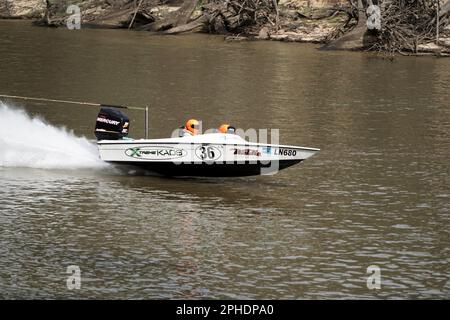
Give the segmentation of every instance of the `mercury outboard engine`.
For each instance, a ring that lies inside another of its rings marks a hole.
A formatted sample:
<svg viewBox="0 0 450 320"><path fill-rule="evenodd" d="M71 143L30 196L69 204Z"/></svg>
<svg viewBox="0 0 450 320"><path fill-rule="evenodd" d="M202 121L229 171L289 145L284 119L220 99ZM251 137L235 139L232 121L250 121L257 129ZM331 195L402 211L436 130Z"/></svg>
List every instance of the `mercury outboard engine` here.
<svg viewBox="0 0 450 320"><path fill-rule="evenodd" d="M117 140L122 139L128 135L129 131L130 122L128 117L119 110L108 107L102 107L98 115L95 129L95 133L97 140Z"/></svg>

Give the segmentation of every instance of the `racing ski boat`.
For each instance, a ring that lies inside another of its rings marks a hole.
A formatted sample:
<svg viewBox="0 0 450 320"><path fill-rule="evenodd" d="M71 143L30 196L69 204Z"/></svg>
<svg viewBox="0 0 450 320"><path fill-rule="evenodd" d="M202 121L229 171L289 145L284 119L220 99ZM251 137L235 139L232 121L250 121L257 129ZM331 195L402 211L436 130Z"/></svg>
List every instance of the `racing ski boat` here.
<svg viewBox="0 0 450 320"><path fill-rule="evenodd" d="M319 149L303 147L249 142L237 135L226 133L214 133L191 136L162 139L148 139L148 107L120 106L110 106L98 103L74 101L0 94L0 98L88 106L101 108L97 118L95 132L100 158L104 161L116 164L136 166L162 175L175 176L209 176L213 177L242 176L272 174L298 163L314 155ZM130 123L129 118L119 110L128 109L145 111L145 139L132 139L128 138Z"/></svg>
<svg viewBox="0 0 450 320"><path fill-rule="evenodd" d="M129 118L117 109L103 107L98 115L95 130L100 157L103 160L110 163L135 166L158 174L170 176L190 176L223 177L261 175L272 174L298 163L314 155L319 149L303 147L249 142L235 134L223 133L213 133L190 136L161 139L127 139L130 123Z"/></svg>

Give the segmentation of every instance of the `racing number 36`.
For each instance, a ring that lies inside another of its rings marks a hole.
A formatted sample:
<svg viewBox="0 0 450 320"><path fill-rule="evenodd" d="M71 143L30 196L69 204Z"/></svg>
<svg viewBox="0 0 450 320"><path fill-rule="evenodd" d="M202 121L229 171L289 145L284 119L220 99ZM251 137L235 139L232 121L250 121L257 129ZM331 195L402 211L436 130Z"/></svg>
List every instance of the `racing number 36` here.
<svg viewBox="0 0 450 320"><path fill-rule="evenodd" d="M202 160L207 159L214 159L215 157L215 153L213 148L208 146L209 147L202 146L200 149L200 155Z"/></svg>
<svg viewBox="0 0 450 320"><path fill-rule="evenodd" d="M221 152L218 147L209 145L203 145L205 146L201 146L196 149L195 153L197 157L198 158L204 161L214 161L220 158L221 154Z"/></svg>

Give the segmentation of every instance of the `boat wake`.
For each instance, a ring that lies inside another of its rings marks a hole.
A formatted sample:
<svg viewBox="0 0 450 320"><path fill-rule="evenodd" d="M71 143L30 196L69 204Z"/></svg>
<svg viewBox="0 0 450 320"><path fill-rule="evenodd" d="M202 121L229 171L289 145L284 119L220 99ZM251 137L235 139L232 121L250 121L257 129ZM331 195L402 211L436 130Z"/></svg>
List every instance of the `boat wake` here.
<svg viewBox="0 0 450 320"><path fill-rule="evenodd" d="M0 101L0 167L21 167L47 169L79 169L102 168L107 165L99 159L98 151L96 146L83 137L78 137L64 128L59 128L46 123L37 117L32 118L22 110L14 109L5 104Z"/></svg>

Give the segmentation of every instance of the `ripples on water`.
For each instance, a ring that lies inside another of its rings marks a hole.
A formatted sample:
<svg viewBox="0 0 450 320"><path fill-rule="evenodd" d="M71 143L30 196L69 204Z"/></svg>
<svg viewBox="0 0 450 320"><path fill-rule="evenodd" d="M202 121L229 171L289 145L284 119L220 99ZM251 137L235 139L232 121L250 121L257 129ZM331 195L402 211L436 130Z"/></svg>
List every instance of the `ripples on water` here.
<svg viewBox="0 0 450 320"><path fill-rule="evenodd" d="M227 179L169 179L131 174L111 168L60 170L0 167L0 296L4 298L379 298L449 298L449 232L450 188L448 158L450 151L448 94L450 77L450 65L447 59L399 59L394 63L363 54L320 52L309 46L277 43L225 43L221 38L196 36L161 38L145 34L91 30L68 34L60 30L18 27L17 23L1 25L10 31L0 34L1 86L10 93L139 104L150 102L153 107L151 122L153 132L168 133L187 117L196 114L212 126L224 118L241 127L280 128L282 143L319 147L323 150L308 161L270 177ZM29 113L39 114L52 123L74 129L76 134L90 137L96 110L83 112L61 106L27 105ZM66 290L66 268L76 264L82 269L82 290ZM366 288L366 270L369 265L381 266L382 289L375 292ZM37 81L63 66L73 76L47 87ZM139 115L131 113L134 134L139 136ZM43 56L55 62L45 69L40 62ZM57 52L47 48L56 44L62 49ZM117 63L124 51L129 58ZM21 41L7 42L11 34ZM31 52L32 38L39 42Z"/></svg>

